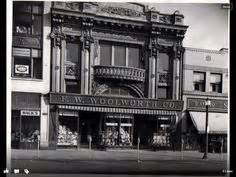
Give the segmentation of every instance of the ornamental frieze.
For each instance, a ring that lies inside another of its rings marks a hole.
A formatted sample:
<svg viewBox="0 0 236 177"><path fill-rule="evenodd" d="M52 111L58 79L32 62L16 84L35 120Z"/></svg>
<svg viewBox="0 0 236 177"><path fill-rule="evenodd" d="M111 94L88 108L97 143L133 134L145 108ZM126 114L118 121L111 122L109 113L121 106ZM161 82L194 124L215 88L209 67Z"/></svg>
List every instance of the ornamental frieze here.
<svg viewBox="0 0 236 177"><path fill-rule="evenodd" d="M130 9L119 7L114 7L108 6L110 7L103 7L99 10L102 12L106 12L105 13L118 15L123 16L136 17L140 17L144 14L141 12Z"/></svg>
<svg viewBox="0 0 236 177"><path fill-rule="evenodd" d="M76 11L80 11L80 3L78 2L54 2L53 7L56 8L64 9Z"/></svg>

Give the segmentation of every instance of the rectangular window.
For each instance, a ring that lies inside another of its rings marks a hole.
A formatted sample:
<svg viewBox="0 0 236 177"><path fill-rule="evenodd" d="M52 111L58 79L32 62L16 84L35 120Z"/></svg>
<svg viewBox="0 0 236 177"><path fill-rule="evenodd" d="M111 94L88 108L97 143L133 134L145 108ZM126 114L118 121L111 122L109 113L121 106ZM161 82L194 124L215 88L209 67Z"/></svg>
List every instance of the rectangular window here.
<svg viewBox="0 0 236 177"><path fill-rule="evenodd" d="M42 79L42 61L41 50L32 49L22 48L13 48L13 62L14 66L13 68L12 75L16 77L26 77L31 78Z"/></svg>
<svg viewBox="0 0 236 177"><path fill-rule="evenodd" d="M159 53L158 57L159 55L159 70L165 71L169 71L169 65L170 67L169 61L170 63L169 59L169 55L166 53Z"/></svg>
<svg viewBox="0 0 236 177"><path fill-rule="evenodd" d="M112 51L112 46L108 44L107 44L103 43L105 44L100 44L100 65L106 66L110 66L111 65Z"/></svg>
<svg viewBox="0 0 236 177"><path fill-rule="evenodd" d="M126 48L123 46L115 45L114 48L114 65L117 66L125 66L126 64Z"/></svg>
<svg viewBox="0 0 236 177"><path fill-rule="evenodd" d="M42 3L38 2L13 2L13 32L16 33L32 35L41 35L42 31Z"/></svg>
<svg viewBox="0 0 236 177"><path fill-rule="evenodd" d="M198 91L205 92L205 73L203 72L195 72L193 73L194 79L193 77L194 90Z"/></svg>
<svg viewBox="0 0 236 177"><path fill-rule="evenodd" d="M128 57L129 61L128 59L128 66L130 67L139 68L140 66L140 51L138 47L129 47L128 50L128 55L129 53Z"/></svg>
<svg viewBox="0 0 236 177"><path fill-rule="evenodd" d="M135 45L130 45L126 44L118 43L113 44L108 42L103 42L101 43L100 44L100 65L111 66L111 65L118 66L124 66L129 67L142 68L140 60L140 47ZM114 63L112 62L113 60L114 62Z"/></svg>
<svg viewBox="0 0 236 177"><path fill-rule="evenodd" d="M210 92L214 92L221 93L222 91L222 75L220 74L211 74L210 77Z"/></svg>
<svg viewBox="0 0 236 177"><path fill-rule="evenodd" d="M66 82L66 93L80 93L80 85L78 81L74 80L66 80L65 84Z"/></svg>
<svg viewBox="0 0 236 177"><path fill-rule="evenodd" d="M66 45L66 61L73 63L78 63L79 61L79 44L73 43L69 43L69 41Z"/></svg>

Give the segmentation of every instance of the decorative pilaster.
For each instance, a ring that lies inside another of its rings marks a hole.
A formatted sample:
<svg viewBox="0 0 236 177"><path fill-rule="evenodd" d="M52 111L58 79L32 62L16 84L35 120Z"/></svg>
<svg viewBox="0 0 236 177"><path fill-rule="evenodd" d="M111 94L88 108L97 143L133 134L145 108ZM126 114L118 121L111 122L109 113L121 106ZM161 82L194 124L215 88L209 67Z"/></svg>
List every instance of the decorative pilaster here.
<svg viewBox="0 0 236 177"><path fill-rule="evenodd" d="M61 62L63 54L61 51L63 42L65 40L65 36L62 32L62 27L61 23L56 23L50 35L51 40L52 44L52 73L51 71L52 77L52 91L56 92L60 92L61 90L61 67L62 69Z"/></svg>
<svg viewBox="0 0 236 177"><path fill-rule="evenodd" d="M181 66L180 65L181 61L180 63L181 57L182 55L181 54L183 50L182 47L181 42L177 42L173 47L174 56L173 65L173 93L172 91L173 95L172 94L173 98L173 99L178 100L180 99L180 70Z"/></svg>
<svg viewBox="0 0 236 177"><path fill-rule="evenodd" d="M90 71L90 59L92 58L91 55L91 43L95 42L94 41L94 39L92 37L91 32L93 24L93 20L91 19L82 19L82 35L80 39L83 45L82 50L82 54L81 71L81 93L84 94L89 94L89 89L90 81L89 77Z"/></svg>

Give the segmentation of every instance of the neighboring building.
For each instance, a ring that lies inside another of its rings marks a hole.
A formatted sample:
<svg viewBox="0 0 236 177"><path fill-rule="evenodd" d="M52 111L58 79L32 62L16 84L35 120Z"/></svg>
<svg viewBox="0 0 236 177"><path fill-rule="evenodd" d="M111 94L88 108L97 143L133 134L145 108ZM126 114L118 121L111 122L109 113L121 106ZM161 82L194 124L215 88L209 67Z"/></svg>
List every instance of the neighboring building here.
<svg viewBox="0 0 236 177"><path fill-rule="evenodd" d="M47 5L47 3L37 2L22 2L14 1L13 14L13 24L12 33L13 37L12 48L12 74L11 72L12 80L12 146L18 148L33 148L37 147L37 135L40 134L40 143L41 147L48 147L48 132L47 130L49 118L48 99L47 95L50 90L50 48L51 46L50 41L47 36L51 31L50 22L50 17L46 14L50 13L50 9Z"/></svg>
<svg viewBox="0 0 236 177"><path fill-rule="evenodd" d="M205 143L205 134L206 112L205 102L207 98L211 101L211 105L209 108L209 151L221 152L220 146L225 152L227 149L227 136L229 119L228 110L228 71L228 49L222 49L218 51L192 48L185 48L184 57L183 73L184 77L183 80L183 98L184 104L183 117L182 126L185 149L198 149L203 150Z"/></svg>

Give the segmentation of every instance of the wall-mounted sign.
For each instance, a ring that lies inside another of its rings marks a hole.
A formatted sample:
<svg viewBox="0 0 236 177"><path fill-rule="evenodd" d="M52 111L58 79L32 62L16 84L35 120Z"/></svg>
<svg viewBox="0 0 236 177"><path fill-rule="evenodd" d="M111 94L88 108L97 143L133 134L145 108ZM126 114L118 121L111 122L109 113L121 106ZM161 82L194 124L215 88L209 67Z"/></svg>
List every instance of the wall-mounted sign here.
<svg viewBox="0 0 236 177"><path fill-rule="evenodd" d="M50 93L50 104L71 105L92 106L96 106L117 108L137 109L162 110L170 110L181 111L183 108L183 101L177 100L160 100L156 99L136 98L131 98L104 96L92 96L88 95L70 94L54 93Z"/></svg>
<svg viewBox="0 0 236 177"><path fill-rule="evenodd" d="M40 111L36 111L26 110L21 110L21 116L40 116Z"/></svg>
<svg viewBox="0 0 236 177"><path fill-rule="evenodd" d="M206 104L205 106L206 99L194 98L187 98L187 108L188 110L197 111L206 111ZM228 108L228 101L226 100L208 99L211 101L211 105L209 107L209 111L216 112L227 112Z"/></svg>
<svg viewBox="0 0 236 177"><path fill-rule="evenodd" d="M27 65L15 65L15 73L22 74L29 74L29 66Z"/></svg>

